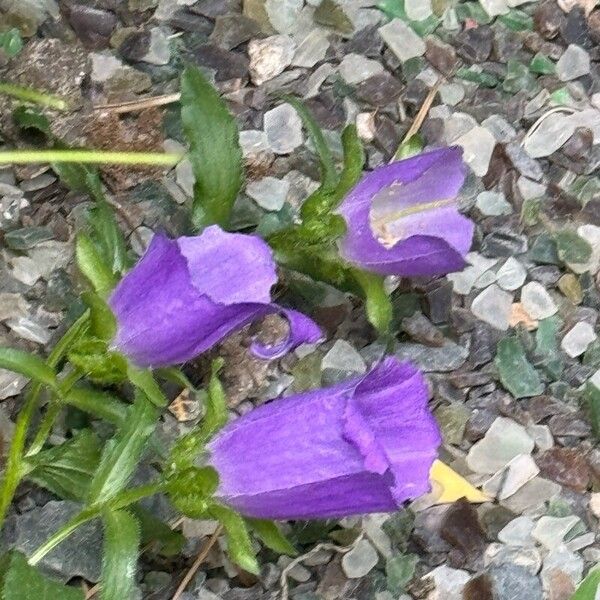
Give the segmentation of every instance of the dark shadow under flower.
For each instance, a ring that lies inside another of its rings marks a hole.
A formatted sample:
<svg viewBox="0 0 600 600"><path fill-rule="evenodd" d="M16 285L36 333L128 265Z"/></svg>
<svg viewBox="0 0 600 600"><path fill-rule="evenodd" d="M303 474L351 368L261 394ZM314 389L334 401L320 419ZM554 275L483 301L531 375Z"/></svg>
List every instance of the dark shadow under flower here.
<svg viewBox="0 0 600 600"><path fill-rule="evenodd" d="M136 365L144 367L158 367L184 362L209 349L231 333L268 314L279 313L289 321L289 334L286 340L270 348L253 343L254 354L266 359L277 358L302 343L315 343L321 339L322 332L313 321L297 311L286 309L271 302L270 289L277 279L276 268L269 245L256 236L228 233L215 226L210 226L201 235L171 240L161 234L155 235L146 253L117 286L109 302L117 320L118 330L112 346L124 354Z"/></svg>
<svg viewBox="0 0 600 600"><path fill-rule="evenodd" d="M280 399L255 409L224 428L209 444L209 464L217 470L220 480L216 498L245 515L271 519L336 518L356 514L394 511L406 501L428 492L430 488L429 473L441 440L439 429L427 406L429 394L423 375L410 363L400 363L396 358L387 358L363 377L351 379L338 385Z"/></svg>

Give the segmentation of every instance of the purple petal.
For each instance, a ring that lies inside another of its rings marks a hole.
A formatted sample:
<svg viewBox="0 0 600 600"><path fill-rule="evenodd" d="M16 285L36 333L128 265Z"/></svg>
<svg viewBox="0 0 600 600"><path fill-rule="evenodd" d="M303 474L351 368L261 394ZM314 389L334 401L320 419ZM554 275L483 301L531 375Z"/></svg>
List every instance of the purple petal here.
<svg viewBox="0 0 600 600"><path fill-rule="evenodd" d="M339 208L348 225L347 233L340 245L340 252L349 261L373 272L411 276L430 276L458 270L464 266L464 256L470 248L475 224L458 212L456 197L464 181L466 170L462 160L462 149L453 146L426 153L379 168L366 175L349 194Z"/></svg>
<svg viewBox="0 0 600 600"><path fill-rule="evenodd" d="M210 463L217 469L220 479L217 498L245 514L263 518L286 519L339 517L352 514L395 510L403 502L429 490L429 471L440 441L438 428L426 407L428 395L422 375L414 367L389 358L362 378L355 378L333 387L284 398L258 408L224 428L209 445Z"/></svg>
<svg viewBox="0 0 600 600"><path fill-rule="evenodd" d="M268 247L257 237L226 233L211 226L201 236L173 241L160 234L154 237L146 253L134 268L120 282L110 299L110 305L116 317L118 327L113 346L128 356L131 361L142 367L157 367L184 362L209 349L233 332L268 314L279 312L288 317L291 332L285 342L285 349L290 349L301 343L318 341L321 336L320 329L309 319L293 311L288 311L270 302L269 290L275 277L275 270ZM206 235L207 247L202 246ZM249 301L235 301L246 297Z"/></svg>
<svg viewBox="0 0 600 600"><path fill-rule="evenodd" d="M193 285L201 293L206 295L215 302L222 304L229 304L245 302L271 303L270 289L277 282L277 275L271 249L263 240L256 236L230 233L224 231L217 226L210 226L204 230L200 236L178 238L177 242L187 262Z"/></svg>

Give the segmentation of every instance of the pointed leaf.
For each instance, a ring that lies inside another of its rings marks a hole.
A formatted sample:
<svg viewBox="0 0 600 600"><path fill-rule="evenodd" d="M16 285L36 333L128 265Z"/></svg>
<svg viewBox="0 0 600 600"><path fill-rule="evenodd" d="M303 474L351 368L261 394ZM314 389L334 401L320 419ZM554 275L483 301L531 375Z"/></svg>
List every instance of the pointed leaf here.
<svg viewBox="0 0 600 600"><path fill-rule="evenodd" d="M143 391L150 401L159 407L163 407L167 405L168 401L150 370L137 368L130 365L128 369L128 376L131 382L138 388Z"/></svg>
<svg viewBox="0 0 600 600"><path fill-rule="evenodd" d="M144 546L148 544L153 544L156 552L163 556L168 557L175 556L181 553L186 540L183 534L175 530L138 504L132 507L132 511L140 524L141 530L141 542Z"/></svg>
<svg viewBox="0 0 600 600"><path fill-rule="evenodd" d="M227 535L228 553L231 559L242 568L247 571L254 574L258 574L260 570L246 525L243 518L237 513L223 506L217 505L213 505L210 509L211 515L219 521L223 526Z"/></svg>
<svg viewBox="0 0 600 600"><path fill-rule="evenodd" d="M53 370L41 359L36 356L23 351L10 348L0 348L0 368L6 369L23 375L39 383L52 387L56 385L56 376Z"/></svg>
<svg viewBox="0 0 600 600"><path fill-rule="evenodd" d="M128 418L116 437L107 443L102 454L101 462L91 482L88 497L88 505L105 502L123 489L138 465L150 437L155 429L159 413L156 408L143 393L138 392Z"/></svg>
<svg viewBox="0 0 600 600"><path fill-rule="evenodd" d="M335 193L337 201L336 207L346 194L351 190L361 177L365 161L365 153L355 125L348 125L344 130L342 136L342 143L344 154L344 162L343 167Z"/></svg>
<svg viewBox="0 0 600 600"><path fill-rule="evenodd" d="M232 209L243 180L243 170L242 153L239 143L239 135L236 122L217 92L196 66L188 65L183 73L181 80L181 117L185 135L190 145L189 157L195 178L193 211L192 218L195 226L199 229L211 224L218 224L224 227L228 225Z"/></svg>
<svg viewBox="0 0 600 600"><path fill-rule="evenodd" d="M0 599L9 600L84 600L84 595L81 589L63 585L59 582L43 575L35 568L29 565L26 558L21 554L13 551L6 554L0 558Z"/></svg>
<svg viewBox="0 0 600 600"><path fill-rule="evenodd" d="M281 532L277 525L272 521L260 519L247 518L246 520L254 532L266 546L275 552L292 556L298 555L293 545Z"/></svg>
<svg viewBox="0 0 600 600"><path fill-rule="evenodd" d="M88 236L84 234L79 234L76 243L76 256L78 268L91 284L95 291L99 294L105 297L114 286L116 282L112 271L107 265L96 247Z"/></svg>
<svg viewBox="0 0 600 600"><path fill-rule="evenodd" d="M130 512L123 510L117 511L107 511L103 514L104 540L100 595L101 600L134 600L138 597L135 577L136 573L140 542L140 527L136 518Z"/></svg>
<svg viewBox="0 0 600 600"><path fill-rule="evenodd" d="M211 504L212 497L218 486L218 473L211 467L207 467L201 468L193 466L181 472L179 472L169 479L168 489L169 497L177 509L185 515L192 518L204 518Z"/></svg>
<svg viewBox="0 0 600 600"><path fill-rule="evenodd" d="M575 593L569 600L596 600L598 590L600 587L600 568L597 567L592 569L577 589Z"/></svg>
<svg viewBox="0 0 600 600"><path fill-rule="evenodd" d="M226 396L218 375L224 363L223 359L218 359L213 361L211 369L211 376L208 387L208 393L206 399L206 410L201 427L201 432L202 436L205 441L209 439L220 429L226 424L228 416L227 409L227 401Z"/></svg>
<svg viewBox="0 0 600 600"><path fill-rule="evenodd" d="M102 419L118 427L123 427L129 415L127 406L115 396L109 393L84 385L76 385L67 394L62 397L63 402L80 410Z"/></svg>
<svg viewBox="0 0 600 600"><path fill-rule="evenodd" d="M84 430L71 439L56 447L40 452L34 456L25 460L25 468L30 470L27 477L38 485L47 489L65 500L83 501L87 494L91 480L99 464L101 452L101 444L97 435L91 431Z"/></svg>

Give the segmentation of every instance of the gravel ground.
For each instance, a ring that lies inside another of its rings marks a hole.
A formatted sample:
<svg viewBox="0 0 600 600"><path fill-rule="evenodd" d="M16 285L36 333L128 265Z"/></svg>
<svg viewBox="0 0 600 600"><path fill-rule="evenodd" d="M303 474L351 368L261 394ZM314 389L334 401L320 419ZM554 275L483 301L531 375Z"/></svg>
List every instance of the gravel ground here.
<svg viewBox="0 0 600 600"><path fill-rule="evenodd" d="M181 599L259 600L282 597L281 579L295 600L542 600L568 600L590 566L600 561L596 532L600 507L600 459L586 403L600 388L600 342L597 338L600 256L600 12L595 0L404 0L321 0L60 0L0 0L0 23L20 27L26 39L24 49L11 60L0 51L0 79L52 91L69 99L72 112L50 115L56 135L91 147L142 150L180 149L183 142L177 104L123 113L93 107L176 93L182 65L190 61L206 70L238 119L248 171L247 185L236 205L235 226L263 230L292 217L316 184L319 165L294 110L277 98L281 91L302 97L324 129L337 157L341 153L340 132L345 123L356 122L371 169L389 161L427 99L434 99L419 130L426 146L461 145L471 173L461 193L461 206L477 224L474 246L464 271L433 281L393 281L398 333L397 356L415 361L429 376L433 408L445 435L441 458L495 500L481 505L436 506L430 497L395 515L376 515L337 522L288 524L287 531L307 557L296 563L263 550L260 580L238 572L215 547ZM0 344L42 352L55 341L64 318L79 313L72 240L90 202L62 187L49 167L0 167ZM272 397L329 383L365 370L383 351L356 301L327 286L289 276L288 293L328 331L328 342L268 364L247 354L248 333L236 335L221 346L231 410L240 414ZM184 161L172 172L106 168L104 178L135 251L141 253L157 227L177 235L188 228L186 206L194 184L190 168ZM21 487L2 541L28 551L77 508L32 486ZM181 556L167 558L146 552L140 574L143 599L169 599L215 524L184 519L185 546ZM47 565L65 581L79 576L94 584L99 572L99 529L84 528L49 556ZM9 440L25 379L0 369L0 435ZM198 413L198 401L177 399L162 425L165 437L188 429ZM17 146L27 141L12 122L10 100L0 99L0 145ZM259 327L264 335L275 336L281 324L274 318ZM168 519L169 510L159 498L148 508ZM56 442L74 425L67 419L53 433ZM192 377L202 375L201 363L189 367Z"/></svg>

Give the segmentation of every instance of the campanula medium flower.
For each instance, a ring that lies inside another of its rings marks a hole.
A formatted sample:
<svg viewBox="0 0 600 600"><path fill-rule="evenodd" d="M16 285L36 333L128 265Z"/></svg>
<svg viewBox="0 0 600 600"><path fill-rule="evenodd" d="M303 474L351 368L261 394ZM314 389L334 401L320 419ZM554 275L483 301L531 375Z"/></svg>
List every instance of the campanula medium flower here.
<svg viewBox="0 0 600 600"><path fill-rule="evenodd" d="M247 516L274 519L332 518L364 513L394 511L406 501L426 493L430 488L429 473L440 443L439 429L427 407L428 391L423 375L409 363L400 363L396 358L386 358L366 375L348 380L338 385L280 399L264 405L237 419L220 431L208 445L209 463L219 473L219 485L215 498Z"/></svg>
<svg viewBox="0 0 600 600"><path fill-rule="evenodd" d="M289 321L288 338L276 346L253 345L253 352L261 358L276 358L301 343L319 341L322 333L315 323L301 313L281 307L271 302L270 290L277 279L276 269L270 248L264 241L255 236L225 232L217 226L210 226L196 237L182 237L172 240L161 234L154 235L147 252L117 286L109 301L117 322L117 332L112 345L140 367L158 367L184 362L209 349L229 334L270 313L279 313Z"/></svg>
<svg viewBox="0 0 600 600"><path fill-rule="evenodd" d="M466 168L462 160L462 150L456 146L425 153L378 168L364 176L350 192L340 207L340 211L347 223L347 232L341 242L339 250L345 259L365 270L387 275L414 276L431 276L444 274L462 269L465 263L464 257L471 247L474 228L473 222L459 213L457 207L457 195L465 179Z"/></svg>

